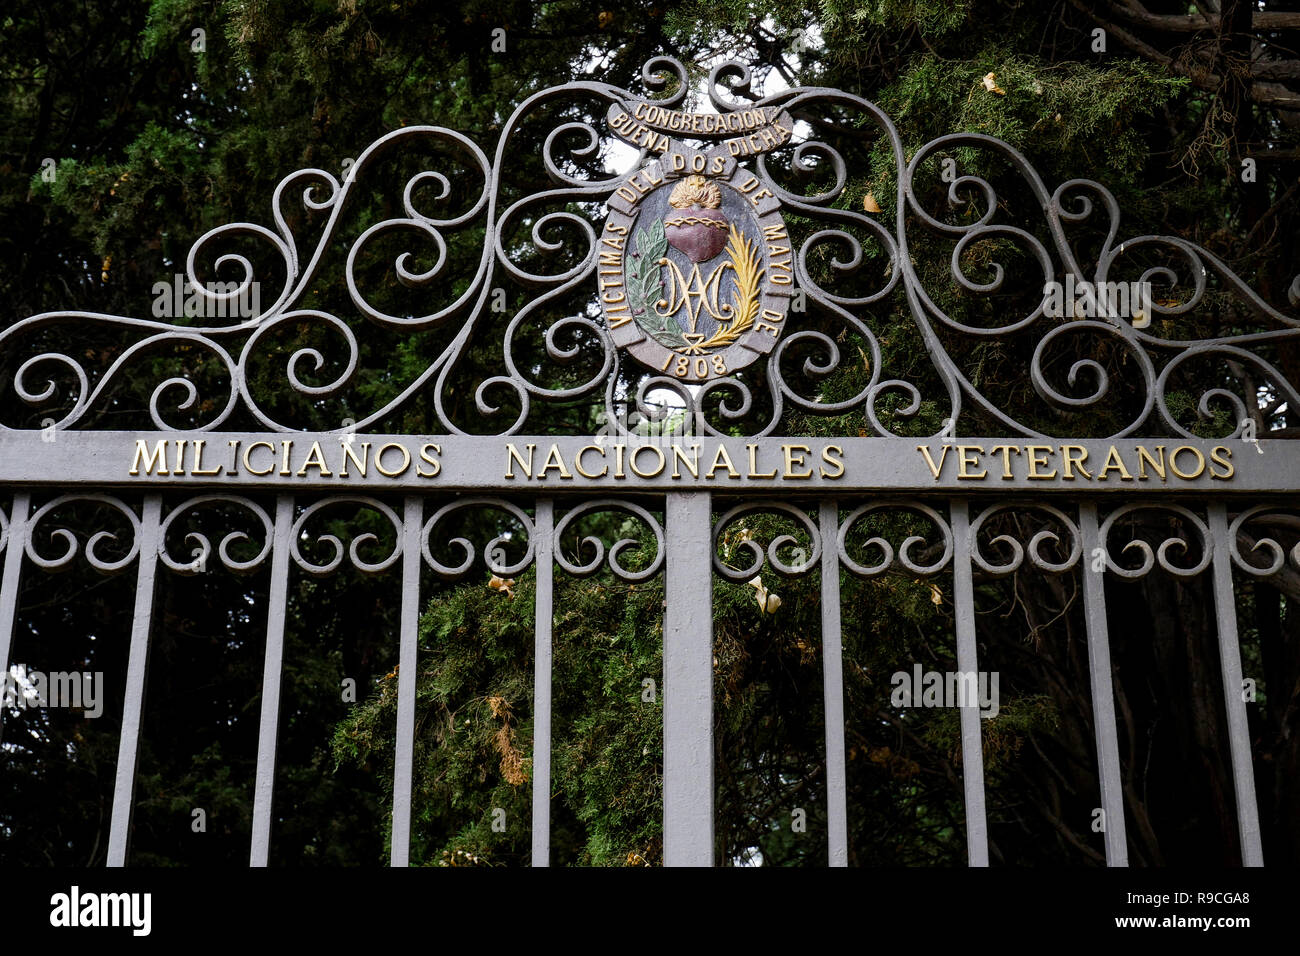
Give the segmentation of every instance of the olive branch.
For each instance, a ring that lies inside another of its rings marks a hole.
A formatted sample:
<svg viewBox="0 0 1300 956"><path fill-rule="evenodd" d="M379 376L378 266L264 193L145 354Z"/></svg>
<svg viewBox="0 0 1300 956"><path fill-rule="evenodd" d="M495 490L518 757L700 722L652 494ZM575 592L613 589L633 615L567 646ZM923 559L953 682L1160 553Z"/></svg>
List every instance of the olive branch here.
<svg viewBox="0 0 1300 956"><path fill-rule="evenodd" d="M630 276L634 300L640 307L634 306L634 313L641 328L656 341L665 346L677 350L687 345L680 327L672 317L660 315L655 307L663 295L660 265L667 253L667 241L663 222L656 219L648 228L638 230L635 237L637 261L636 267Z"/></svg>
<svg viewBox="0 0 1300 956"><path fill-rule="evenodd" d="M730 238L726 250L735 274L738 296L734 319L718 328L710 338L693 344L687 341L682 330L672 316L661 315L655 306L662 300L663 288L659 267L667 252L667 241L663 223L656 220L647 228L638 230L635 238L637 249L637 266L630 276L630 284L638 308L633 308L638 323L649 336L661 344L683 354L695 355L730 346L752 327L759 310L759 287L764 270L759 267L758 241L746 239L734 224L729 226Z"/></svg>

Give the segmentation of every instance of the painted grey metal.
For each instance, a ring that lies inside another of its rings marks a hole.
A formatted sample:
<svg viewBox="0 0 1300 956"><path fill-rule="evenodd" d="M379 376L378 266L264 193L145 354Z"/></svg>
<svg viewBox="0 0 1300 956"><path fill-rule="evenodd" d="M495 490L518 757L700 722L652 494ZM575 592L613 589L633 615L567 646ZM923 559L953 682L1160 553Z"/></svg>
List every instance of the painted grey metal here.
<svg viewBox="0 0 1300 956"><path fill-rule="evenodd" d="M667 494L665 521L669 552L665 565L666 606L663 633L664 771L664 866L712 866L714 861L713 828L714 791L712 700L713 663L712 600L713 539L709 493L696 492Z"/></svg>
<svg viewBox="0 0 1300 956"><path fill-rule="evenodd" d="M848 867L847 795L840 590L840 558L837 546L839 518L837 501L821 500L819 507L819 530L823 544L821 559L821 633L825 723L828 838L828 862L831 867Z"/></svg>
<svg viewBox="0 0 1300 956"><path fill-rule="evenodd" d="M1105 563L1093 556L1104 557L1105 547L1099 537L1096 506L1090 502L1080 502L1079 519L1083 556L1081 571L1084 612L1087 634L1091 696L1104 827L1104 842L1107 866L1126 867L1128 862L1123 784L1118 747L1118 730L1115 714L1104 581Z"/></svg>
<svg viewBox="0 0 1300 956"><path fill-rule="evenodd" d="M989 864L982 748L982 735L978 699L963 699L959 704L962 751L962 773L967 833L968 865L982 868ZM977 674L979 669L974 616L974 602L971 563L973 541L970 531L968 503L961 499L954 499L950 504L950 512L954 551L953 566L953 599L956 622L956 651L958 671L963 674Z"/></svg>
<svg viewBox="0 0 1300 956"><path fill-rule="evenodd" d="M294 434L235 432L209 434L226 455L203 454L203 474L195 474L193 444L184 432L87 431L62 434L57 442L35 442L29 433L0 430L0 484L45 485L57 474L60 486L151 490L213 488L353 494L397 493L554 494L628 493L703 490L724 494L814 495L886 492L1077 497L1084 494L1126 499L1135 495L1238 496L1287 490L1300 472L1300 441L1260 440L1261 455L1245 441L1193 439L1055 440L1041 446L1013 439L971 438L958 443L901 438L706 437L672 434L653 442L641 436L613 441L607 436L354 436L352 448L384 453L386 474L371 464L364 475L354 466L341 475L346 443L325 431ZM1090 463L1104 461L1112 445L1134 475L1130 481L1113 474L1099 481L1096 465L1090 464L1092 478L1065 477L1061 466L1062 446L1084 450ZM1139 449L1158 455L1161 447L1167 457L1177 452L1185 479L1168 469L1163 480L1156 472L1139 473ZM1029 477L1025 448L1044 448L1052 478ZM1011 478L1004 477L1001 455L991 449L1009 443L1019 451L1010 457ZM304 463L318 444L330 474ZM963 450L980 461L964 478L958 464ZM242 458L256 444L253 465L267 474L249 474ZM804 461L786 476L786 453ZM150 458L162 442L168 468ZM287 442L290 468L282 474L278 464ZM724 456L735 463L733 471L715 462ZM438 471L421 459L421 451L438 462ZM184 467L176 469L178 442ZM1192 468L1198 454L1204 467Z"/></svg>
<svg viewBox="0 0 1300 956"><path fill-rule="evenodd" d="M111 815L107 863L109 867L125 867L130 834L149 648L149 636L152 621L156 570L161 543L161 495L145 495L138 535L138 569L126 683Z"/></svg>
<svg viewBox="0 0 1300 956"><path fill-rule="evenodd" d="M420 613L420 583L421 561L420 541L423 527L423 498L412 495L405 498L402 540L402 587L398 676L398 704L395 755L390 862L393 867L406 867L409 862L410 828L413 775L416 692L418 657L418 624Z"/></svg>
<svg viewBox="0 0 1300 956"><path fill-rule="evenodd" d="M552 718L553 557L555 537L553 501L543 498L537 500L534 513L534 532L536 543L534 654L534 721L532 767L532 795L531 864L535 867L549 867L550 831Z"/></svg>
<svg viewBox="0 0 1300 956"><path fill-rule="evenodd" d="M274 799L282 668L293 528L295 516L293 495L277 495L267 616L266 648L264 658L250 854L250 867L264 867L268 865Z"/></svg>
<svg viewBox="0 0 1300 956"><path fill-rule="evenodd" d="M824 192L793 192L798 176L773 175L762 147L694 123L632 129L648 108L683 111L696 84L678 60L657 56L642 67L637 92L589 79L539 91L516 107L490 152L452 129L415 125L386 134L364 150L343 179L322 168L294 171L275 188L271 226L232 222L200 236L186 256L186 277L202 304L225 306L264 284L274 290L259 313L210 325L61 310L33 315L0 332L15 397L52 422L52 437L0 423L0 484L16 486L0 591L0 650L10 651L24 557L54 571L77 550L49 559L31 546L41 518L70 498L107 501L136 527L133 556L106 562L85 546L90 566L108 572L140 560L109 856L110 866L125 863L156 563L187 573L166 551L159 495L168 489L210 489L184 506L255 488L277 496L273 540L253 562L221 561L239 571L272 556L250 864L268 863L289 574L293 563L312 575L330 574L345 558L341 541L322 535L334 558L314 564L298 548L310 516L343 501L371 509L392 524L398 546L374 563L347 553L357 570L380 574L402 559L399 703L391 862L409 862L420 559L449 581L479 568L470 542L430 544L443 518L468 508L497 508L523 527L529 551L513 564L492 557L504 538L484 548L490 570L508 577L537 560L532 863L549 863L553 563L573 576L608 571L629 582L664 573L664 862L670 866L713 863L712 574L743 582L770 566L783 575L821 569L830 863L847 863L840 570L868 580L896 567L923 578L953 568L958 668L977 673L972 566L996 577L1022 567L1063 574L1081 561L1108 863L1126 862L1123 804L1105 614L1104 575L1199 574L1211 560L1243 853L1249 866L1261 861L1232 593L1232 564L1259 576L1300 561L1271 540L1272 565L1253 567L1236 551L1236 528L1261 510L1260 494L1295 491L1300 442L1253 439L1255 395L1216 386L1198 397L1200 410L1226 404L1233 430L1216 439L1197 438L1170 404L1185 368L1207 360L1232 363L1274 396L1259 433L1267 435L1300 400L1268 351L1300 337L1300 320L1272 308L1211 252L1174 236L1121 236L1118 202L1102 184L1076 179L1051 188L1016 149L983 134L941 135L907 157L894 122L876 105L844 91L799 87L761 96L746 65L723 63L711 70L705 92L722 130L758 117L790 137L788 170L830 175ZM610 311L554 309L573 290L627 282L626 265L607 273L592 209L612 211L600 229L631 230L640 194L686 184L687 165L730 191L716 214L763 222L791 259L782 284L773 279L779 256L768 248L761 300L773 324L726 346L743 363L719 368L691 342L691 380L657 360L642 324L613 324ZM974 327L939 307L914 259L918 228L953 243L949 277L967 299L999 294L1004 267L986 284L964 274L964 254L986 240L1015 243L1051 282L1106 284L1116 274L1180 285L1177 305L1150 302L1148 319L1193 313L1213 291L1228 291L1258 325L1231 336L1180 340L1110 311L1098 317L1047 316L1048 296L998 325ZM356 318L303 307L339 246L357 194L384 172L391 152L424 146L447 167L420 169L403 184L401 210L348 243L341 271ZM1026 377L1062 433L1049 438L967 374L962 351L1023 336L1032 341ZM370 304L353 267L369 240L387 232L441 250L428 272L413 273L408 253L393 260L395 279L425 296L425 314L390 314ZM835 145L843 112L856 113L884 145L897 182L892 211L867 216L848 201L849 163ZM454 326L424 367L378 402L356 392L362 333L372 327L425 342ZM947 152L990 150L1038 200L1030 229L994 220L1011 207L984 178L961 174L947 187L948 209L926 209L939 182L921 181ZM864 515L895 506L926 517L944 538L941 559L919 565L911 538L872 562L849 555L845 534ZM152 431L97 430L120 380L150 374L170 346L209 360L225 374L164 378L147 401ZM1006 561L980 553L979 528L1013 496L1055 520L1071 541L1069 560L1055 564L1037 550L1059 534L1039 532ZM1204 561L1177 565L1171 538L1158 549L1134 540L1140 569L1115 562L1107 540L1118 518L1147 506L1172 514L1203 541ZM653 531L657 552L649 566L630 572L617 558L632 542L583 541L596 557L569 559L555 542L585 514L614 508ZM716 549L729 521L756 510L784 514L811 540L813 556L791 565L777 553L794 538L744 545L746 568L724 567ZM960 712L969 863L988 864L979 712L970 700ZM905 303L926 350L928 390L886 368L875 317ZM549 181L530 194L502 196L521 127L551 122L539 159ZM834 252L834 272L855 273L866 258L861 235L875 244L883 279L848 298L808 267ZM602 435L529 436L556 408L604 406ZM789 411L809 416L855 415L860 436L836 438L779 435ZM469 352L496 357L502 371L478 383L470 403L446 397L466 383L455 371ZM387 435L377 431L428 396L436 435ZM632 171L600 173L586 162L615 137L640 148ZM663 422L656 393L677 395L681 423L651 443L641 426ZM1081 261L1067 232L1084 221L1105 235L1094 261ZM823 380L848 369L867 377L849 397L827 402ZM114 355L81 346L87 331L122 333L131 343ZM936 435L905 437L927 403L948 417ZM279 273L263 277L236 243L264 242ZM1003 437L953 439L971 409ZM667 532L645 507L611 495L664 495ZM495 292L507 286L533 294L496 321ZM79 489L31 511L29 492L52 484ZM1094 358L1061 360L1107 348L1128 369L1122 381ZM102 488L130 489L144 497L144 521ZM540 332L547 346L523 363L514 342ZM204 287L222 267L243 272L232 291ZM803 241L783 234L786 215L814 225ZM712 522L711 502L729 494L744 501ZM271 399L255 393L278 363L283 377ZM445 255L449 239L481 245L470 258ZM1113 420L1106 439L1061 437ZM1208 525L1172 497L1210 503ZM820 321L781 335L799 322L796 295ZM1048 500L1080 502L1078 527ZM273 354L291 327L297 344L283 362ZM789 501L794 494L816 499L817 519ZM1229 527L1225 500L1250 501ZM421 525L425 500L452 498ZM1137 470L1143 451L1159 456L1159 470ZM974 215L951 215L961 197L974 198ZM1146 266L1140 256L1155 252L1177 266ZM535 501L535 518L513 503L497 494ZM347 449L375 457L348 470ZM567 108L551 120L536 114L560 101ZM457 421L450 408L472 408L473 422ZM402 517L380 497L404 496ZM1068 455L1094 464L1072 475ZM314 215L311 236L294 233Z"/></svg>
<svg viewBox="0 0 1300 956"><path fill-rule="evenodd" d="M1229 749L1233 769L1235 797L1242 864L1248 867L1263 867L1263 856L1244 691L1233 587L1232 564L1227 544L1230 539L1225 504L1213 501L1206 510L1213 550L1212 571L1222 679L1229 734Z"/></svg>
<svg viewBox="0 0 1300 956"><path fill-rule="evenodd" d="M0 678L8 674L21 575L22 564L28 533L28 520L30 509L30 493L23 491L15 491L13 498L11 510L4 528L4 545L6 549L2 574L0 574L0 665L3 669ZM3 740L3 720L5 708L0 707L0 740Z"/></svg>

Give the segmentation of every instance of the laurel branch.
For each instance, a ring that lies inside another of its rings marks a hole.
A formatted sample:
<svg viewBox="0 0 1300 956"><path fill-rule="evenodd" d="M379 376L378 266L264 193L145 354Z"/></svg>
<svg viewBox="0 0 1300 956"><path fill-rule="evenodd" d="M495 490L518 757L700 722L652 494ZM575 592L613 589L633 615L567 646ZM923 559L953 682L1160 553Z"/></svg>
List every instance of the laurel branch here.
<svg viewBox="0 0 1300 956"><path fill-rule="evenodd" d="M727 252L735 274L738 296L737 309L733 321L720 327L710 338L696 346L688 347L688 354L698 354L730 346L752 327L759 310L759 286L763 272L759 267L758 244L757 240L747 240L735 226L731 225Z"/></svg>

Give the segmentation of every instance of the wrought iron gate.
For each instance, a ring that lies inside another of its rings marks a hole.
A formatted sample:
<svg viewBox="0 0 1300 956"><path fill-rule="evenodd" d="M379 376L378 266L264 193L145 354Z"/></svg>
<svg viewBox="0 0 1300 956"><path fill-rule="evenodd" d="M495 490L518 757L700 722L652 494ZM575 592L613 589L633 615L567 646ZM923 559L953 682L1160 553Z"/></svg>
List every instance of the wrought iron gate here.
<svg viewBox="0 0 1300 956"><path fill-rule="evenodd" d="M282 288L258 314L212 325L68 311L31 316L0 334L0 354L18 364L12 387L44 423L0 430L0 478L13 492L3 523L0 654L8 665L21 576L83 559L102 572L135 571L135 606L107 863L126 864L156 580L161 567L173 572L270 570L251 865L268 864L289 575L329 575L347 561L368 573L401 575L399 698L391 863L408 863L421 571L453 579L485 566L503 578L536 568L532 847L535 866L549 859L553 575L610 572L632 582L664 576L664 858L666 865L713 865L712 580L748 581L766 567L784 575L820 574L829 864L847 865L840 575L873 578L897 566L916 576L952 575L959 671L979 672L972 576L1033 570L1082 580L1107 862L1126 865L1125 819L1103 579L1163 572L1212 580L1243 863L1263 864L1233 591L1233 572L1267 576L1300 559L1258 528L1293 505L1300 451L1268 434L1239 394L1220 387L1200 396L1203 414L1221 402L1232 418L1221 438L1197 437L1167 400L1180 369L1207 358L1235 364L1276 418L1300 402L1269 351L1300 336L1300 321L1268 306L1211 253L1177 238L1141 236L1118 242L1119 208L1103 185L1078 179L1050 191L1018 152L990 137L959 133L929 142L908 160L892 122L873 104L842 91L803 87L748 100L749 72L724 64L708 78L713 112L686 111L687 70L666 58L646 64L641 80L656 100L591 80L543 91L527 99L507 122L493 159L460 133L436 127L402 128L371 145L341 180L323 169L303 169L283 179L272 200L275 229L239 222L205 234L188 253L187 280L204 307L241 302L260 282L253 259L238 251L208 259L219 242L263 242L285 275ZM312 326L341 343L343 370L322 384L310 381L328 363L322 346L295 345L279 386L325 416L353 379L361 349L351 323L307 304L350 197L384 155L432 142L457 175L421 168L402 188L403 214L368 227L347 248L344 276L355 310L376 327L413 336L446 329L450 341L424 370L359 419L320 429L260 389L258 358L277 330ZM1019 242L1067 307L1055 312L1047 285L1024 316L975 327L946 315L913 263L908 227L918 225L953 242L951 277L970 297L998 292L1004 267L988 283L969 278L961 257L985 239ZM966 372L944 335L990 341L1039 332L1027 371L1044 408L1075 422L1109 409L1119 417L1103 437L1070 438L1012 416ZM948 198L973 197L983 211L965 224L925 211L914 177L962 147L996 152L1036 199L1048 239L995 220L999 196L985 178L953 175ZM608 132L640 152L630 173L593 178L589 167L605 138L590 120L563 114L546 136L540 160L555 185L505 205L502 179L515 133L537 108L573 96L608 107ZM907 299L948 419L940 432L917 439L900 434L922 408L923 390L906 378L885 378L871 310L895 294ZM846 161L830 142L836 110L864 117L893 159L894 211L868 214L845 208ZM97 428L115 382L147 371L144 354L180 348L203 356L224 382L201 404L203 383L183 374L161 381L148 404L152 430ZM366 245L390 233L411 235L435 250L436 265L418 273L405 252L393 264L398 281L446 304L423 314L387 313L360 292L356 273ZM1203 300L1211 276L1240 300L1252 326L1222 338L1181 340L1151 327L1152 317L1189 314ZM960 713L968 862L988 864L979 710L969 699ZM613 509L634 518L656 543L652 561L631 569L618 560L629 543L587 539L578 561L555 546L584 516ZM481 421L459 425L444 404L466 350L488 331L501 313L503 374L480 381L474 398ZM533 407L589 395L604 396L606 431L530 434ZM1131 289L1111 280L1129 254L1154 248L1182 262L1191 297L1175 304L1149 298L1150 281L1174 281L1169 266L1149 265ZM376 557L371 531L344 542L308 528L315 515L336 507L362 508L392 527L392 547ZM107 556L108 529L80 541L54 520L71 501L94 501L119 514L130 547ZM546 354L558 367L590 353L585 376L548 387L517 363L513 343L531 329L544 329ZM802 381L826 381L844 366L850 333L862 348L865 382L840 399L802 393L787 371L803 349ZM719 541L753 512L777 514L795 533L743 544L745 568L720 560ZM895 543L874 535L857 551L852 530L886 511L912 514L932 530ZM789 410L806 416L858 414L861 433L840 437L777 433ZM472 510L496 510L515 532L483 543L445 536L450 519ZM851 229L864 235L884 267L879 286L866 294L832 293L819 275L856 272L869 256ZM216 503L244 511L261 538L239 531L182 534L188 516ZM384 434L390 415L427 395L441 425L431 434ZM1107 239L1090 267L1080 262L1066 230L1090 217L1103 209ZM658 419L648 395L670 391L684 413L674 430L648 435L619 411L627 402L638 420ZM130 344L92 369L75 341L89 327L125 332ZM1122 383L1094 357L1052 358L1069 338L1122 352L1131 377ZM1029 540L980 532L1008 510L1037 517ZM472 275L453 283L454 242L468 235L481 243ZM1141 511L1165 515L1169 535L1149 543L1126 521ZM310 253L298 245L297 214L327 218ZM542 291L510 313L496 294L504 282ZM827 176L821 191L795 193L777 173ZM585 296L590 307L550 321L549 303ZM960 437L966 419L996 423L1002 437ZM439 216L417 210L423 190L454 208ZM233 265L243 276L215 291L203 280ZM537 253L561 254L559 272L531 272ZM512 422L490 398L500 390L518 409ZM805 316L840 324L838 338L812 327ZM848 252L848 260L812 261L829 246ZM50 351L51 331L73 342ZM1135 400L1112 406L1123 384ZM303 209L285 211L298 186ZM580 238L576 254L556 233Z"/></svg>

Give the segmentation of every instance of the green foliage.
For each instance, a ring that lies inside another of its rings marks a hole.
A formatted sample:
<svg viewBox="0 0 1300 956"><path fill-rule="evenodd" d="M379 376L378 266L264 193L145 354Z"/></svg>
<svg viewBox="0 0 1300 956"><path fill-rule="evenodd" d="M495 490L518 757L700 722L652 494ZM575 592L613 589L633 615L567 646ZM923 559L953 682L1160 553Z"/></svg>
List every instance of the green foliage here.
<svg viewBox="0 0 1300 956"><path fill-rule="evenodd" d="M1122 190L1139 182L1150 151L1142 131L1142 121L1154 115L1164 103L1185 91L1189 83L1139 60L1118 60L1099 65L1078 62L1051 64L1024 58L992 46L969 60L957 62L930 55L917 57L895 83L881 92L880 103L896 120L909 147L947 133L970 132L996 137L1029 154L1036 167L1051 185L1084 168L1111 188ZM953 152L961 175L983 175L991 172L984 152L966 146ZM987 89L983 78L992 72L996 90ZM892 157L880 156L882 170L892 168Z"/></svg>
<svg viewBox="0 0 1300 956"><path fill-rule="evenodd" d="M891 32L914 30L927 37L943 36L969 27L972 11L978 4L973 0L877 0L867 3L857 0L821 0L819 5L824 29L829 33L835 34L838 40L850 45L868 41L872 28Z"/></svg>
<svg viewBox="0 0 1300 956"><path fill-rule="evenodd" d="M504 591L469 583L432 603L420 622L421 657L417 688L417 748L412 859L434 865L473 855L489 865L528 863L530 849L533 706L533 581L531 573ZM553 684L555 735L553 755L553 852L559 861L591 865L621 865L659 855L661 805L657 785L662 763L662 713L657 694L647 701L645 679L660 685L662 587L565 578L556 596ZM376 694L339 726L334 739L335 760L363 766L390 786L398 677L394 671L383 679ZM494 809L505 810L505 832L493 831Z"/></svg>

